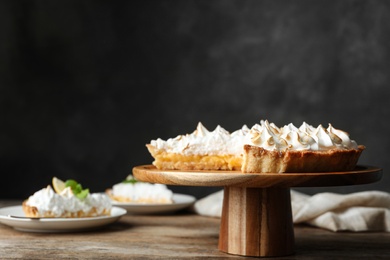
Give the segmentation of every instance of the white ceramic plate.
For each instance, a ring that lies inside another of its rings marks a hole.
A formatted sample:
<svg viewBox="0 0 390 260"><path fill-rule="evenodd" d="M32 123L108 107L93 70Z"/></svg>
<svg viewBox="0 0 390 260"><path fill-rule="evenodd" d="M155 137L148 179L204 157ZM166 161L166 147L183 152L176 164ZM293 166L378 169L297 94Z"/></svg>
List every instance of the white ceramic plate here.
<svg viewBox="0 0 390 260"><path fill-rule="evenodd" d="M122 216L126 214L126 210L122 208L116 207L112 207L111 214L110 216L106 216L82 218L43 218L39 219L21 218L16 217L25 217L23 210L21 205L19 206L15 206L5 207L0 209L0 223L10 226L17 230L31 232L72 232L86 230L95 228L103 226L112 223L116 221Z"/></svg>
<svg viewBox="0 0 390 260"><path fill-rule="evenodd" d="M187 208L195 202L196 198L192 196L183 194L173 194L173 204L150 204L128 203L124 203L113 201L112 202L113 205L126 209L128 213L135 214L158 214L172 212Z"/></svg>

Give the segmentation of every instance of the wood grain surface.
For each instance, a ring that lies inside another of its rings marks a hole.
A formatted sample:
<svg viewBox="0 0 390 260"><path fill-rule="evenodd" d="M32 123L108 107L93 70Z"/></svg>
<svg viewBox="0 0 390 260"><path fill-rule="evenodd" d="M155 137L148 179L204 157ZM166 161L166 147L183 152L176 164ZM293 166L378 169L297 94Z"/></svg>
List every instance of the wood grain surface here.
<svg viewBox="0 0 390 260"><path fill-rule="evenodd" d="M201 186L224 186L247 187L260 187L264 188L271 187L306 187L333 186L350 185L365 184L375 182L380 180L382 176L382 169L370 166L357 166L354 171L342 172L306 173L266 173L262 174L246 173L242 173L238 171L188 171L166 170L158 170L152 165L141 165L133 168L133 175L138 179L142 181L172 185Z"/></svg>
<svg viewBox="0 0 390 260"><path fill-rule="evenodd" d="M119 221L100 229L88 232L47 234L43 233L28 233L17 231L7 226L0 224L0 259L54 259L105 259L252 259L247 257L241 257L224 253L218 250L218 243L220 219L200 216L187 211L182 211L172 215L125 215ZM275 257L271 259L327 259L388 259L390 252L390 233L380 232L364 232L360 233L346 232L337 233L302 225L294 226L295 240L295 255L288 257ZM0 201L0 207L18 205L21 201L4 201Z"/></svg>
<svg viewBox="0 0 390 260"><path fill-rule="evenodd" d="M224 191L223 209L221 221L219 248L221 251L233 254L249 256L284 256L294 254L294 236L292 220L290 197L290 190L287 188L254 188L226 187Z"/></svg>

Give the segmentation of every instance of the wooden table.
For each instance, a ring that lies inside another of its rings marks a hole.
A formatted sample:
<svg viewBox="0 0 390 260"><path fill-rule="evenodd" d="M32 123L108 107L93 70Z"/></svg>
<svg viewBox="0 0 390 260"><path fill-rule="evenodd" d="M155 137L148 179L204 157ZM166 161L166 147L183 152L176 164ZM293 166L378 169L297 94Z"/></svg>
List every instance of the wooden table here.
<svg viewBox="0 0 390 260"><path fill-rule="evenodd" d="M177 259L184 258L188 259L203 258L234 258L247 259L251 257L241 257L220 252L217 248L218 243L220 219L199 216L187 211L182 211L172 215L141 216L137 215L125 215L117 222L98 230L78 233L64 233L52 234L19 232L0 223L0 259L132 259L136 258L151 259ZM294 227L295 235L295 255L271 259L375 259L379 258L386 259L390 258L390 233L380 232L354 233L348 232L337 233L302 225ZM19 201L4 201L0 201L0 207L18 205Z"/></svg>

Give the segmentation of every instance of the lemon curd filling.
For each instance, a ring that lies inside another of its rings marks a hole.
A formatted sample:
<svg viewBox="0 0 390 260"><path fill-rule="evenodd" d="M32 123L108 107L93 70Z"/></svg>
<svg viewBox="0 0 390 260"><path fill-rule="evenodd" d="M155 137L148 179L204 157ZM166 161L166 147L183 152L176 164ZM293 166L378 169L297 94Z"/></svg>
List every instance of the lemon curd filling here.
<svg viewBox="0 0 390 260"><path fill-rule="evenodd" d="M156 155L154 164L157 168L162 169L172 169L172 170L180 168L182 169L195 170L209 169L210 170L240 170L242 163L242 158L234 155L186 155L165 153L161 153Z"/></svg>

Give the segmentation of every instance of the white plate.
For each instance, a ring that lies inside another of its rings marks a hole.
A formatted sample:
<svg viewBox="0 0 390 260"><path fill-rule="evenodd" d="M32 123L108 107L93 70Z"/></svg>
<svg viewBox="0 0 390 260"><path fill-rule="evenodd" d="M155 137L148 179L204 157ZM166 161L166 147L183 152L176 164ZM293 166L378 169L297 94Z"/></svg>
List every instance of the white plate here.
<svg viewBox="0 0 390 260"><path fill-rule="evenodd" d="M23 210L21 205L19 206L15 206L5 207L0 209L0 223L10 226L17 230L31 232L71 232L85 230L95 228L106 225L112 223L116 221L122 216L126 214L126 210L122 208L112 207L111 214L110 216L106 216L82 218L43 218L39 219L21 218L16 217L25 217Z"/></svg>
<svg viewBox="0 0 390 260"><path fill-rule="evenodd" d="M126 209L128 213L137 214L158 214L172 212L187 208L195 202L196 198L192 196L183 194L173 194L173 204L151 204L129 203L124 203L113 201L112 202L113 205Z"/></svg>

